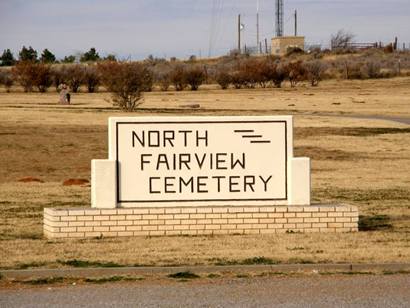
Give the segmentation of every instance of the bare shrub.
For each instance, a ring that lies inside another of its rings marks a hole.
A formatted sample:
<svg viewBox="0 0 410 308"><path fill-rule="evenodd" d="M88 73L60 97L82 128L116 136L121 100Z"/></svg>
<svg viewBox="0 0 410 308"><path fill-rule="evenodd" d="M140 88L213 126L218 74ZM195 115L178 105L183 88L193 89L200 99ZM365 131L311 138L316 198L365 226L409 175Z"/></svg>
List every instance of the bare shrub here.
<svg viewBox="0 0 410 308"><path fill-rule="evenodd" d="M186 83L190 85L192 91L194 91L198 90L199 86L205 81L206 75L205 77L205 72L203 67L198 65L191 65L186 68L184 73L185 77Z"/></svg>
<svg viewBox="0 0 410 308"><path fill-rule="evenodd" d="M160 87L161 91L167 91L169 88L171 84L171 76L170 78L171 72L171 67L168 65L164 63L156 65L155 65L152 70L154 81L159 87Z"/></svg>
<svg viewBox="0 0 410 308"><path fill-rule="evenodd" d="M97 91L98 91L98 87L100 83L100 77L95 66L88 66L85 68L84 77L84 82L86 86L89 93L93 93Z"/></svg>
<svg viewBox="0 0 410 308"><path fill-rule="evenodd" d="M394 52L394 48L392 43L388 44L388 45L384 47L384 52L387 53L392 53Z"/></svg>
<svg viewBox="0 0 410 308"><path fill-rule="evenodd" d="M85 70L83 65L79 64L74 64L76 65L70 65L65 68L64 73L64 78L73 93L77 93L78 92L81 85L84 81L85 75Z"/></svg>
<svg viewBox="0 0 410 308"><path fill-rule="evenodd" d="M322 76L326 68L326 66L323 61L319 60L313 60L305 63L305 67L307 72L307 78L312 86L318 86L319 82L322 80Z"/></svg>
<svg viewBox="0 0 410 308"><path fill-rule="evenodd" d="M35 68L33 81L33 85L38 88L39 92L46 92L48 88L52 85L52 76L51 69L50 65L42 63L39 63L34 65Z"/></svg>
<svg viewBox="0 0 410 308"><path fill-rule="evenodd" d="M373 79L376 78L381 78L382 76L381 70L381 66L379 62L375 60L369 60L364 63L361 68L362 77L367 78Z"/></svg>
<svg viewBox="0 0 410 308"><path fill-rule="evenodd" d="M291 84L291 87L295 87L298 83L306 79L306 77L307 73L302 61L299 61L295 62L291 62L286 65L287 75L288 73L288 78Z"/></svg>
<svg viewBox="0 0 410 308"><path fill-rule="evenodd" d="M286 51L286 57L289 57L295 55L299 55L304 54L304 50L302 48L295 46L293 47L288 47Z"/></svg>
<svg viewBox="0 0 410 308"><path fill-rule="evenodd" d="M120 109L130 112L134 110L141 102L142 93L152 89L153 81L153 77L151 72L145 65L138 63L128 63L106 62L98 64L98 70L101 76L102 82L105 86L112 94L112 100L114 105L118 105Z"/></svg>
<svg viewBox="0 0 410 308"><path fill-rule="evenodd" d="M282 84L288 77L288 71L286 65L285 65L281 63L275 63L275 64L272 69L272 76L270 77L275 87L280 88L281 88Z"/></svg>
<svg viewBox="0 0 410 308"><path fill-rule="evenodd" d="M7 93L9 93L12 86L13 86L14 82L14 80L11 72L7 70L0 70L0 85L4 85L5 88Z"/></svg>
<svg viewBox="0 0 410 308"><path fill-rule="evenodd" d="M224 90L228 88L232 81L232 77L230 73L226 70L228 69L224 67L219 67L216 73L215 79L216 81L220 86Z"/></svg>
<svg viewBox="0 0 410 308"><path fill-rule="evenodd" d="M353 42L355 35L351 33L344 30L339 30L337 33L331 36L331 46L332 50L335 49L343 50L348 49L349 45Z"/></svg>
<svg viewBox="0 0 410 308"><path fill-rule="evenodd" d="M19 61L12 69L12 73L14 77L14 78L23 88L25 92L31 92L34 85L35 73L36 75L35 68L35 63L30 61Z"/></svg>
<svg viewBox="0 0 410 308"><path fill-rule="evenodd" d="M53 86L55 87L56 91L58 91L61 89L59 88L60 84L67 82L65 80L66 73L65 75L65 67L64 65L62 66L52 67L51 70L51 75Z"/></svg>
<svg viewBox="0 0 410 308"><path fill-rule="evenodd" d="M230 73L231 77L230 76L233 85L235 88L236 89L240 89L247 84L247 77L243 70L237 70Z"/></svg>
<svg viewBox="0 0 410 308"><path fill-rule="evenodd" d="M175 65L174 65L172 70L170 73L170 79L175 88L176 91L181 91L185 89L186 88L188 84L186 78L185 70L185 66L183 64L179 63Z"/></svg>
<svg viewBox="0 0 410 308"><path fill-rule="evenodd" d="M351 59L344 59L342 60L337 62L338 67L342 74L345 79L363 79L362 68L361 70L362 65L361 63Z"/></svg>

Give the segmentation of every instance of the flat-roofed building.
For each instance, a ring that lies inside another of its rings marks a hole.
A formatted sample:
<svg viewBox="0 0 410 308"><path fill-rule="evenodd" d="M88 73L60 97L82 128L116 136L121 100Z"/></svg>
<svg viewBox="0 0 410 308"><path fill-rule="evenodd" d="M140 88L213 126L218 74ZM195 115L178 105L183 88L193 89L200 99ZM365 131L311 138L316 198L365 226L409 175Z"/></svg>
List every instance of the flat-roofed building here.
<svg viewBox="0 0 410 308"><path fill-rule="evenodd" d="M296 47L301 49L304 50L305 41L305 37L303 36L284 36L282 37L276 37L272 38L272 47L271 51L273 55L280 56L286 55L287 52L289 48L296 48Z"/></svg>

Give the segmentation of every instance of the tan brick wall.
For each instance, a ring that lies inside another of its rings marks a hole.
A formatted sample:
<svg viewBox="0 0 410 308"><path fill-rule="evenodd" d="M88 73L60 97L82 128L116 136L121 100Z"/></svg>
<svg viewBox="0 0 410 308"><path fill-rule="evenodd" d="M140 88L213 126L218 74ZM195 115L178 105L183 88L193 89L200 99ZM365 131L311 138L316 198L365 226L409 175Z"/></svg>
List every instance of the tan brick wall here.
<svg viewBox="0 0 410 308"><path fill-rule="evenodd" d="M306 233L311 232L353 232L358 231L358 207L346 206L317 206L299 207L273 206L271 207L214 207L176 208L100 209L64 209L44 208L44 235L49 238L81 238L86 237L145 236L186 235L234 234L270 234L292 232Z"/></svg>

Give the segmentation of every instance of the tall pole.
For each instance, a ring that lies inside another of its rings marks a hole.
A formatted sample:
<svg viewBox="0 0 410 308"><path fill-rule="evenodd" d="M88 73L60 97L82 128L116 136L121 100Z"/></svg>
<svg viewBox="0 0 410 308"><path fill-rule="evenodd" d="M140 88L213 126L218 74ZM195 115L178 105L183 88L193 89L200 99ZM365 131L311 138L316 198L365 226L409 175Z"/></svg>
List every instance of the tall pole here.
<svg viewBox="0 0 410 308"><path fill-rule="evenodd" d="M297 10L295 10L294 17L295 21L294 19L295 25L295 36L297 36Z"/></svg>
<svg viewBox="0 0 410 308"><path fill-rule="evenodd" d="M256 46L258 47L260 45L259 30L259 0L257 0L257 10L256 19L257 35L257 42ZM258 53L260 53L259 51Z"/></svg>
<svg viewBox="0 0 410 308"><path fill-rule="evenodd" d="M240 54L241 52L241 16L239 13L238 18L238 50Z"/></svg>
<svg viewBox="0 0 410 308"><path fill-rule="evenodd" d="M284 29L283 13L284 7L283 0L275 0L275 26L276 36L278 37L282 37L284 33L283 29Z"/></svg>
<svg viewBox="0 0 410 308"><path fill-rule="evenodd" d="M268 54L268 47L267 38L265 38L265 53Z"/></svg>

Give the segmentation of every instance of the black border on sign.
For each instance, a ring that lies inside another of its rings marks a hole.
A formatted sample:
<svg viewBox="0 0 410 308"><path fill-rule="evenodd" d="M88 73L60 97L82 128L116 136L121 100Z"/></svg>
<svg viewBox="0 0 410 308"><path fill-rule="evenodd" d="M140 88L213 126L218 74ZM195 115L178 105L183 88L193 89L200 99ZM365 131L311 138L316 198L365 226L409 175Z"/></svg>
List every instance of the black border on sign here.
<svg viewBox="0 0 410 308"><path fill-rule="evenodd" d="M218 121L159 121L129 122L115 122L116 126L116 155L115 159L116 163L116 175L117 193L116 195L117 203L162 203L185 202L220 202L231 201L235 202L240 201L284 201L288 200L288 138L287 121L283 120L273 120L271 121L267 120L255 121L257 120L241 121ZM285 126L285 198L269 198L247 199L196 199L168 200L120 200L119 197L120 190L119 171L119 163L118 159L119 155L118 136L119 126L121 124L190 124L202 124L202 123L206 124L217 123L283 123Z"/></svg>

